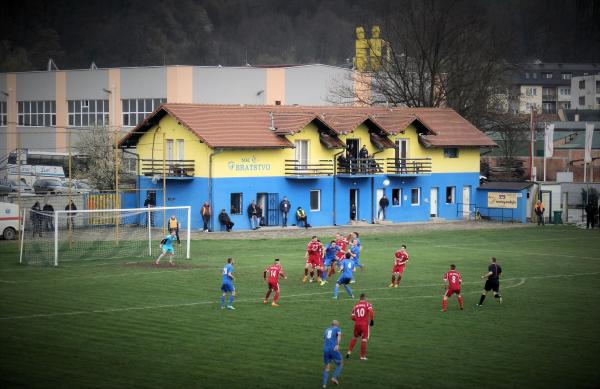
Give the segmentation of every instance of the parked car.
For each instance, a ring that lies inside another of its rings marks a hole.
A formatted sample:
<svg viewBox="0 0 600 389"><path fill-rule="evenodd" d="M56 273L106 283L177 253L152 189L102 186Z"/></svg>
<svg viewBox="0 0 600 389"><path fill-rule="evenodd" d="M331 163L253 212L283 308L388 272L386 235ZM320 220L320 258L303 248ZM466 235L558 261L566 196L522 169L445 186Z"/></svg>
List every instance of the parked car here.
<svg viewBox="0 0 600 389"><path fill-rule="evenodd" d="M49 194L64 193L68 193L68 187L63 184L60 179L56 178L43 178L35 181L33 187L36 194L44 194L51 193Z"/></svg>
<svg viewBox="0 0 600 389"><path fill-rule="evenodd" d="M19 192L22 194L33 194L33 188L24 182L19 182L14 179L6 179L1 181L0 182L0 193L15 193Z"/></svg>
<svg viewBox="0 0 600 389"><path fill-rule="evenodd" d="M0 235L6 240L11 240L16 238L19 227L19 216L18 205L9 203L0 203L0 213L2 216L0 219Z"/></svg>
<svg viewBox="0 0 600 389"><path fill-rule="evenodd" d="M79 180L71 180L70 185L71 183L71 189L72 193L83 194L93 191L93 189L90 185L83 181ZM67 180L62 182L62 184L65 188L65 191L68 191L69 187L69 181Z"/></svg>

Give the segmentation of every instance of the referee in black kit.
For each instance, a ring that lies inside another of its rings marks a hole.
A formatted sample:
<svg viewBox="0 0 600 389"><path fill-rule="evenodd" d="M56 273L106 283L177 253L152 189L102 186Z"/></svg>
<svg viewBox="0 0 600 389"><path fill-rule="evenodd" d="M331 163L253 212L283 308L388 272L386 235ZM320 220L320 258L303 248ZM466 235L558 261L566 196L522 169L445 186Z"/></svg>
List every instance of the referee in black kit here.
<svg viewBox="0 0 600 389"><path fill-rule="evenodd" d="M493 292L493 296L497 299L499 303L502 303L502 297L499 292L499 278L502 272L502 268L497 264L495 257L491 257L491 262L488 268L488 272L480 277L483 279L487 278L479 303L477 304L477 308L482 306L487 294L490 290Z"/></svg>

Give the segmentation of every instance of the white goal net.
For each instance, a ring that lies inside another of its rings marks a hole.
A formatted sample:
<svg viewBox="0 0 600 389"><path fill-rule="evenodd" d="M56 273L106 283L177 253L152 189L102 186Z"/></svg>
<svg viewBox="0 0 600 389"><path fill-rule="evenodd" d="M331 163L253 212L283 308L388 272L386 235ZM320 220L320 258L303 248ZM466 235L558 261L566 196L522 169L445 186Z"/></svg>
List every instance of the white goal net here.
<svg viewBox="0 0 600 389"><path fill-rule="evenodd" d="M81 210L46 212L30 209L24 210L21 239L20 262L26 264L45 264L57 266L65 261L79 261L108 259L143 260L158 256L161 252L160 243L173 229L179 237L173 244L176 259L190 258L191 207L163 207L128 209ZM174 226L179 226L175 231Z"/></svg>

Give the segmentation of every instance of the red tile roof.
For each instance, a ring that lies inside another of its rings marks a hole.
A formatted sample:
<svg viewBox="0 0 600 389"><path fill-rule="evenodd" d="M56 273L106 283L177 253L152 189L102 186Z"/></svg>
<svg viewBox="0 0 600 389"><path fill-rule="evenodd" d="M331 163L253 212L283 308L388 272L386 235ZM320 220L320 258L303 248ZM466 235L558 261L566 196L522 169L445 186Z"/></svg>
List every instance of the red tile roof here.
<svg viewBox="0 0 600 389"><path fill-rule="evenodd" d="M474 126L451 109L441 108L397 108L375 107L318 107L296 106L259 106L180 104L164 104L159 107L122 139L121 146L135 146L139 137L157 123L167 114L172 116L211 148L285 148L294 146L282 135L296 133L314 120L330 135L349 133L364 122L369 121L376 126L381 134L393 134L401 132L410 124L416 123L426 130L420 138L425 147L466 146L497 146L494 142Z"/></svg>

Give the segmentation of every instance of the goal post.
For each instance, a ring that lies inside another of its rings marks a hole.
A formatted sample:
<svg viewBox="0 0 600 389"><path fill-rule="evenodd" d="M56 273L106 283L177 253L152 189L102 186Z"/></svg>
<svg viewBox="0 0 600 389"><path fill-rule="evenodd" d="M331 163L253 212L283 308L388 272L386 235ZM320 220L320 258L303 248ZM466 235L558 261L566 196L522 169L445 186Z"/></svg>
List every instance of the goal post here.
<svg viewBox="0 0 600 389"><path fill-rule="evenodd" d="M180 206L178 207L163 207L119 209L71 210L48 212L30 209L24 210L20 262L27 264L42 264L58 266L62 262L117 259L144 260L158 255L160 241L169 233L173 226L178 226L176 231L178 238L174 245L175 259L190 259L191 219L191 206Z"/></svg>

